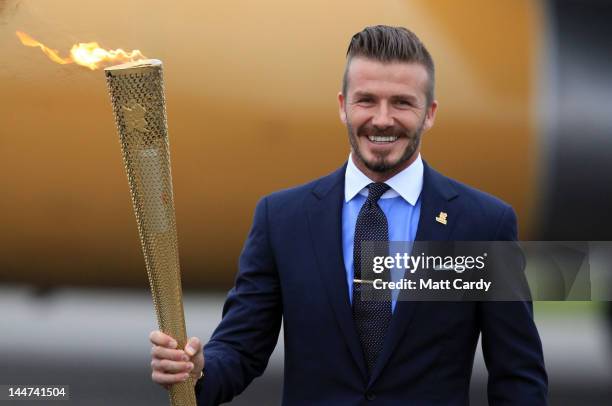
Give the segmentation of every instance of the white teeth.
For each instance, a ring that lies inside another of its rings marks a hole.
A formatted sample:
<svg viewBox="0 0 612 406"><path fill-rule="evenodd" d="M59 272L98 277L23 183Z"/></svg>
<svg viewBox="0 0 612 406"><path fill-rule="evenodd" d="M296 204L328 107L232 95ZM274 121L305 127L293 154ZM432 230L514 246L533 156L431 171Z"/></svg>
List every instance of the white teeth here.
<svg viewBox="0 0 612 406"><path fill-rule="evenodd" d="M368 138L370 141L377 142L392 142L396 141L398 137L396 136L368 136Z"/></svg>

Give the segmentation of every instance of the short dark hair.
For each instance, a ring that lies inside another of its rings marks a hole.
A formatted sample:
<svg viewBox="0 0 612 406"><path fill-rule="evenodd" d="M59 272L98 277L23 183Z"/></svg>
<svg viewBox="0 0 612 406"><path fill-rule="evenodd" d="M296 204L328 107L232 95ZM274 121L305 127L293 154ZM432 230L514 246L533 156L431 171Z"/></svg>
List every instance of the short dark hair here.
<svg viewBox="0 0 612 406"><path fill-rule="evenodd" d="M347 60L342 83L342 93L345 97L348 89L348 70L353 57L363 57L383 62L398 62L417 63L422 65L426 68L428 75L428 85L426 91L426 95L428 106L434 100L435 70L433 59L424 45L413 32L403 27L394 27L383 25L378 25L365 28L352 37L346 54Z"/></svg>

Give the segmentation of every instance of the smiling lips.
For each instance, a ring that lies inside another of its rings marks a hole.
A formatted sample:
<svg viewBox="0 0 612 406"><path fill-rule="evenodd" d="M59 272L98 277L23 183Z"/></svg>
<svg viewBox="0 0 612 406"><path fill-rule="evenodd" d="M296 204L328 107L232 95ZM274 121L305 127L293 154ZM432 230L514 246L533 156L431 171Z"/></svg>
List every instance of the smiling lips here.
<svg viewBox="0 0 612 406"><path fill-rule="evenodd" d="M395 141L400 137L396 136L377 136L371 135L367 137L371 142L380 143L391 143Z"/></svg>

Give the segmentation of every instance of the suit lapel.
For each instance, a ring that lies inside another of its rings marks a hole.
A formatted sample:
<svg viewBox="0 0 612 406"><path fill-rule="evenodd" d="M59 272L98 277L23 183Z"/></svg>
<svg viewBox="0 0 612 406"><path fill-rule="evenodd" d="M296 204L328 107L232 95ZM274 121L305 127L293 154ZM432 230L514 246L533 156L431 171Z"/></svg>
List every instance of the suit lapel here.
<svg viewBox="0 0 612 406"><path fill-rule="evenodd" d="M433 170L424 161L423 188L420 195L421 205L416 241L441 241L448 240L460 214L453 206L451 201L458 195L446 177ZM421 302L409 301L401 297L404 291L402 291L396 305L390 326L385 338L384 346L370 377L368 388L372 385L381 373L406 330ZM446 213L446 224L439 223L436 219L442 213Z"/></svg>
<svg viewBox="0 0 612 406"><path fill-rule="evenodd" d="M353 320L351 306L349 301L345 267L343 260L342 237L342 210L343 204L345 166L327 177L320 180L314 187L307 205L309 227L318 265L318 269L330 303L338 323L354 359L365 380L367 376L367 371L361 347Z"/></svg>

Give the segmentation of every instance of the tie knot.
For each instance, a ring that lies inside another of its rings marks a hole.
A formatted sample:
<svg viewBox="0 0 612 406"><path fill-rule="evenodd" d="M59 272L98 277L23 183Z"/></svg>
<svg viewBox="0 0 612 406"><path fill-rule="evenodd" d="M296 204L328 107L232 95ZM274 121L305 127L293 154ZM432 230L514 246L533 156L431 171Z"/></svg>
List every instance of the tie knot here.
<svg viewBox="0 0 612 406"><path fill-rule="evenodd" d="M373 202L377 202L384 193L391 187L384 183L371 183L369 186L369 193L367 199L368 200Z"/></svg>

